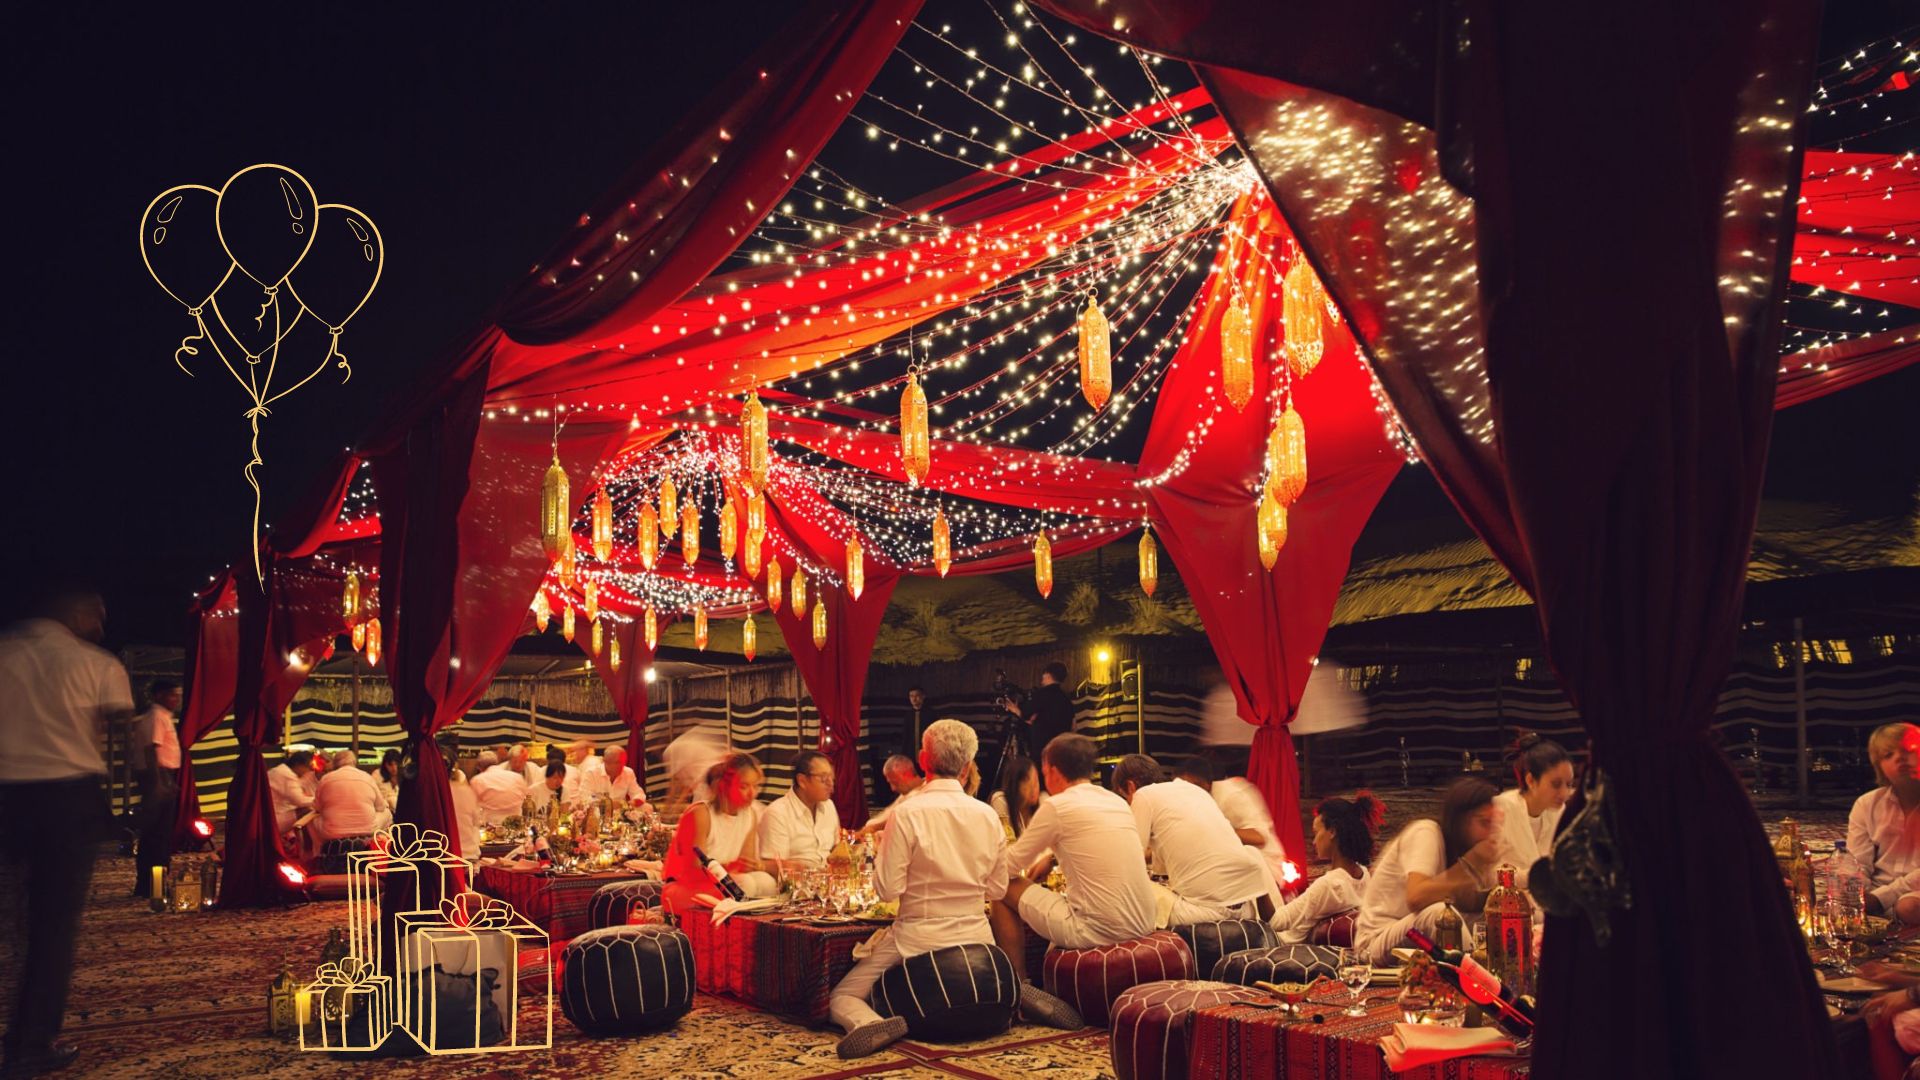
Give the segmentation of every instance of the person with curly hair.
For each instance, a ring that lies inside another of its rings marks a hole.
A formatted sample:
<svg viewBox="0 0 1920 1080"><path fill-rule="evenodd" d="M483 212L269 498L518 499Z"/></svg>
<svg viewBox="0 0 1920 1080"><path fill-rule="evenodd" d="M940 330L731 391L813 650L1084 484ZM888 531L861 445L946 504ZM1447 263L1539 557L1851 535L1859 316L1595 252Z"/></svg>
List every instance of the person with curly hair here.
<svg viewBox="0 0 1920 1080"><path fill-rule="evenodd" d="M1340 914L1358 909L1375 845L1375 837L1385 815L1385 807L1371 792L1362 790L1350 798L1327 798L1316 808L1312 823L1312 843L1317 858L1331 864L1302 894L1280 907L1269 922L1283 944L1308 941L1316 925Z"/></svg>

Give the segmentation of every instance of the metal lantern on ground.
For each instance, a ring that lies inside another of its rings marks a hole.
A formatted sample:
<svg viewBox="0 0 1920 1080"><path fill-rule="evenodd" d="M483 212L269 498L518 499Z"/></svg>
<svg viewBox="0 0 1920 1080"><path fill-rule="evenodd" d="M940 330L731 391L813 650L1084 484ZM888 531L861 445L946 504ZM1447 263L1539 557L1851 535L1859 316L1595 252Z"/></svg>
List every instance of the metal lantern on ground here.
<svg viewBox="0 0 1920 1080"><path fill-rule="evenodd" d="M569 603L562 609L562 635L565 641L572 643L576 636L576 613L574 607Z"/></svg>
<svg viewBox="0 0 1920 1080"><path fill-rule="evenodd" d="M812 641L817 649L823 649L827 641L828 623L827 606L823 597L820 601L815 603L812 618Z"/></svg>
<svg viewBox="0 0 1920 1080"><path fill-rule="evenodd" d="M756 655L757 633L754 615L750 612L745 615L742 627L742 652L745 659L750 662L754 660Z"/></svg>
<svg viewBox="0 0 1920 1080"><path fill-rule="evenodd" d="M671 538L680 524L680 517L677 489L671 476L662 477L658 491L658 524L663 538Z"/></svg>
<svg viewBox="0 0 1920 1080"><path fill-rule="evenodd" d="M767 561L766 596L769 609L777 614L782 604L783 580L783 573L778 557L774 556Z"/></svg>
<svg viewBox="0 0 1920 1080"><path fill-rule="evenodd" d="M850 535L846 550L847 560L847 586L850 594L856 601L860 596L864 587L864 551L856 535Z"/></svg>
<svg viewBox="0 0 1920 1080"><path fill-rule="evenodd" d="M951 540L949 524L942 509L937 508L932 525L932 545L934 566L941 577L945 577L950 569L951 561Z"/></svg>
<svg viewBox="0 0 1920 1080"><path fill-rule="evenodd" d="M1081 389L1086 400L1096 410L1102 409L1109 399L1112 388L1111 351L1111 331L1110 324L1098 307L1096 295L1090 292L1086 306L1079 315L1077 325Z"/></svg>
<svg viewBox="0 0 1920 1080"><path fill-rule="evenodd" d="M1226 398L1235 410L1243 410L1252 397L1254 383L1251 309L1244 296L1237 294L1223 318L1221 328L1222 389Z"/></svg>
<svg viewBox="0 0 1920 1080"><path fill-rule="evenodd" d="M680 528L682 553L685 564L690 567L697 562L700 550L700 522L698 502L690 498L682 507Z"/></svg>
<svg viewBox="0 0 1920 1080"><path fill-rule="evenodd" d="M792 579L790 593L793 616L797 619L805 617L808 605L808 589L809 579L803 567L796 566Z"/></svg>
<svg viewBox="0 0 1920 1080"><path fill-rule="evenodd" d="M612 504L606 491L603 487L596 491L591 507L591 542L595 558L604 562L612 556Z"/></svg>
<svg viewBox="0 0 1920 1080"><path fill-rule="evenodd" d="M745 447L747 472L755 492L762 491L766 488L770 464L770 455L767 413L755 390L749 393L742 411L742 424Z"/></svg>
<svg viewBox="0 0 1920 1080"><path fill-rule="evenodd" d="M658 634L658 617L655 608L649 602L644 608L642 616L644 622L643 629L644 639L647 647L650 652L657 648Z"/></svg>
<svg viewBox="0 0 1920 1080"><path fill-rule="evenodd" d="M600 609L598 599L598 591L597 584L592 580L588 580L583 583L582 589L585 603L586 617L590 620L597 619Z"/></svg>
<svg viewBox="0 0 1920 1080"><path fill-rule="evenodd" d="M1284 279L1283 317L1285 349L1291 369L1296 376L1303 377L1311 372L1323 356L1323 299L1317 277L1302 255L1296 255Z"/></svg>
<svg viewBox="0 0 1920 1080"><path fill-rule="evenodd" d="M556 453L543 481L540 524L543 547L548 560L560 559L564 540L570 535L570 521L571 517L569 481L566 473L558 461Z"/></svg>
<svg viewBox="0 0 1920 1080"><path fill-rule="evenodd" d="M720 513L719 530L719 557L723 560L733 560L738 546L738 510L730 496L723 501Z"/></svg>
<svg viewBox="0 0 1920 1080"><path fill-rule="evenodd" d="M365 655L370 666L379 667L383 648L381 625L378 616L368 620L366 624L366 646Z"/></svg>
<svg viewBox="0 0 1920 1080"><path fill-rule="evenodd" d="M1041 530L1036 535L1034 543L1034 559L1036 587L1043 598L1049 597L1053 584L1052 554L1050 541L1045 531Z"/></svg>
<svg viewBox="0 0 1920 1080"><path fill-rule="evenodd" d="M709 631L708 616L703 607L695 607L693 611L693 636L697 649L703 651L707 648L709 641Z"/></svg>
<svg viewBox="0 0 1920 1080"><path fill-rule="evenodd" d="M1158 573L1157 547L1150 528L1145 528L1142 532L1138 550L1139 578L1142 589L1148 597L1152 597L1157 587Z"/></svg>
<svg viewBox="0 0 1920 1080"><path fill-rule="evenodd" d="M551 607L545 589L537 591L532 606L532 610L538 631L542 633L546 632L550 624L551 618Z"/></svg>
<svg viewBox="0 0 1920 1080"><path fill-rule="evenodd" d="M1263 492L1256 520L1260 557L1265 568L1271 570L1287 537L1287 508L1279 502L1271 489Z"/></svg>
<svg viewBox="0 0 1920 1080"><path fill-rule="evenodd" d="M928 402L917 373L910 373L901 401L901 414L902 462L909 484L915 486L923 482L930 471L930 436L928 424Z"/></svg>
<svg viewBox="0 0 1920 1080"><path fill-rule="evenodd" d="M644 569L651 571L657 562L659 540L657 512L651 503L643 503L640 510L636 530L636 545L641 563Z"/></svg>
<svg viewBox="0 0 1920 1080"><path fill-rule="evenodd" d="M1302 419L1289 401L1272 430L1269 443L1269 475L1268 486L1282 506L1290 506L1299 498L1307 482L1306 438Z"/></svg>

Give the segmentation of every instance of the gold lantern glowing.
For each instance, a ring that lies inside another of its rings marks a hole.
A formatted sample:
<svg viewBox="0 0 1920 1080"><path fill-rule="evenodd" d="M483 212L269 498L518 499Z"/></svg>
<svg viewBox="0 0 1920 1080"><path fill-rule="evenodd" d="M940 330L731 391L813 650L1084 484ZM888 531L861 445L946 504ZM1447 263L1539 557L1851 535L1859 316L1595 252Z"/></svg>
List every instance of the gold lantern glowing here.
<svg viewBox="0 0 1920 1080"><path fill-rule="evenodd" d="M590 621L590 652L597 657L604 647L604 631L602 622L596 619Z"/></svg>
<svg viewBox="0 0 1920 1080"><path fill-rule="evenodd" d="M1299 498L1307 482L1306 438L1302 419L1289 401L1275 425L1270 436L1268 458L1269 475L1268 486L1282 506L1290 506Z"/></svg>
<svg viewBox="0 0 1920 1080"><path fill-rule="evenodd" d="M1050 541L1045 531L1041 530L1036 535L1034 543L1035 577L1036 585L1040 594L1044 598L1050 597L1053 581L1052 555Z"/></svg>
<svg viewBox="0 0 1920 1080"><path fill-rule="evenodd" d="M1324 352L1323 335L1324 303L1319 282L1304 256L1297 253L1284 279L1284 301L1283 312L1285 348L1292 371L1296 376L1305 377L1319 362Z"/></svg>
<svg viewBox="0 0 1920 1080"><path fill-rule="evenodd" d="M814 604L812 619L812 641L817 649L822 649L826 646L828 626L827 606L823 600Z"/></svg>
<svg viewBox="0 0 1920 1080"><path fill-rule="evenodd" d="M658 524L663 538L671 538L678 527L680 519L677 489L671 476L662 477L658 491Z"/></svg>
<svg viewBox="0 0 1920 1080"><path fill-rule="evenodd" d="M612 556L612 504L606 491L603 487L596 491L591 507L591 535L592 549L597 560L606 561Z"/></svg>
<svg viewBox="0 0 1920 1080"><path fill-rule="evenodd" d="M657 648L658 634L658 617L655 608L649 602L645 607L642 615L644 622L643 628L645 644L650 653Z"/></svg>
<svg viewBox="0 0 1920 1080"><path fill-rule="evenodd" d="M1243 296L1236 296L1223 318L1221 328L1222 387L1225 397L1236 410L1243 410L1253 396L1253 379L1252 318L1249 305Z"/></svg>
<svg viewBox="0 0 1920 1080"><path fill-rule="evenodd" d="M366 624L366 646L365 655L369 664L375 667L379 666L383 647L381 624L377 616L368 620Z"/></svg>
<svg viewBox="0 0 1920 1080"><path fill-rule="evenodd" d="M682 507L680 528L681 536L681 549L685 564L690 567L697 562L700 551L700 520L698 502L690 498Z"/></svg>
<svg viewBox="0 0 1920 1080"><path fill-rule="evenodd" d="M359 576L356 572L349 571L345 577L341 605L343 619L347 626L352 627L359 622L361 595Z"/></svg>
<svg viewBox="0 0 1920 1080"><path fill-rule="evenodd" d="M779 559L775 556L768 560L766 580L766 596L769 609L778 614L782 604L783 574Z"/></svg>
<svg viewBox="0 0 1920 1080"><path fill-rule="evenodd" d="M1077 327L1081 387L1085 398L1096 411L1104 407L1110 397L1112 388L1111 352L1111 331L1110 324L1098 307L1096 295L1090 292L1086 306L1079 315Z"/></svg>
<svg viewBox="0 0 1920 1080"><path fill-rule="evenodd" d="M583 583L582 588L585 604L586 617L591 620L597 619L600 609L598 599L598 590L596 582L589 579Z"/></svg>
<svg viewBox="0 0 1920 1080"><path fill-rule="evenodd" d="M365 622L356 622L350 632L352 646L356 652L364 650L367 637L367 626Z"/></svg>
<svg viewBox="0 0 1920 1080"><path fill-rule="evenodd" d="M565 641L572 643L576 636L576 613L574 608L569 602L562 610L562 634Z"/></svg>
<svg viewBox="0 0 1920 1080"><path fill-rule="evenodd" d="M742 554L743 570L749 581L760 576L762 561L762 547L764 539L763 534L748 532Z"/></svg>
<svg viewBox="0 0 1920 1080"><path fill-rule="evenodd" d="M755 658L756 650L757 634L755 620L752 612L748 612L744 619L742 627L742 652L745 659L751 663Z"/></svg>
<svg viewBox="0 0 1920 1080"><path fill-rule="evenodd" d="M1150 528L1145 528L1142 532L1138 552L1139 578L1142 589L1148 597L1152 597L1157 587L1158 575L1157 547Z"/></svg>
<svg viewBox="0 0 1920 1080"><path fill-rule="evenodd" d="M860 597L864 587L864 551L856 535L850 535L846 548L847 564L847 586L851 596L856 600Z"/></svg>
<svg viewBox="0 0 1920 1080"><path fill-rule="evenodd" d="M551 610L550 603L544 589L537 591L532 606L532 610L538 631L542 633L546 632L549 627L551 619Z"/></svg>
<svg viewBox="0 0 1920 1080"><path fill-rule="evenodd" d="M942 509L936 508L932 529L933 562L939 575L945 578L951 565L951 541L949 525Z"/></svg>
<svg viewBox="0 0 1920 1080"><path fill-rule="evenodd" d="M1287 511L1270 489L1263 493L1256 519L1256 528L1261 560L1266 569L1271 570L1287 538Z"/></svg>
<svg viewBox="0 0 1920 1080"><path fill-rule="evenodd" d="M656 509L651 503L643 502L639 514L636 530L636 545L641 563L644 569L651 571L654 567L658 557L659 544L658 519Z"/></svg>
<svg viewBox="0 0 1920 1080"><path fill-rule="evenodd" d="M738 528L737 509L732 499L729 497L724 500L720 511L719 532L719 557L723 560L732 560L736 551L738 539Z"/></svg>
<svg viewBox="0 0 1920 1080"><path fill-rule="evenodd" d="M747 510L747 532L749 536L765 536L766 505L764 493L755 489L749 491Z"/></svg>
<svg viewBox="0 0 1920 1080"><path fill-rule="evenodd" d="M621 661L621 655L618 637L616 635L608 644L608 660L609 670L616 672L620 669Z"/></svg>
<svg viewBox="0 0 1920 1080"><path fill-rule="evenodd" d="M576 582L577 553L573 538L569 534L563 545L559 562L559 578L564 588L572 589Z"/></svg>
<svg viewBox="0 0 1920 1080"><path fill-rule="evenodd" d="M901 400L901 429L903 467L910 485L916 486L923 482L930 471L930 436L928 424L928 401L916 373L909 373L906 387Z"/></svg>
<svg viewBox="0 0 1920 1080"><path fill-rule="evenodd" d="M747 459L747 469L755 492L763 491L767 483L770 459L767 413L756 392L751 390L742 409L742 423Z"/></svg>
<svg viewBox="0 0 1920 1080"><path fill-rule="evenodd" d="M790 596L793 615L796 619L805 618L808 604L808 589L809 579L803 567L796 566L792 579Z"/></svg>
<svg viewBox="0 0 1920 1080"><path fill-rule="evenodd" d="M706 650L709 640L709 633L708 616L703 607L695 607L693 611L693 634L696 647L702 651Z"/></svg>
<svg viewBox="0 0 1920 1080"><path fill-rule="evenodd" d="M564 540L571 534L571 516L569 482L566 472L557 460L557 451L544 477L542 494L540 526L543 548L548 560L560 559Z"/></svg>

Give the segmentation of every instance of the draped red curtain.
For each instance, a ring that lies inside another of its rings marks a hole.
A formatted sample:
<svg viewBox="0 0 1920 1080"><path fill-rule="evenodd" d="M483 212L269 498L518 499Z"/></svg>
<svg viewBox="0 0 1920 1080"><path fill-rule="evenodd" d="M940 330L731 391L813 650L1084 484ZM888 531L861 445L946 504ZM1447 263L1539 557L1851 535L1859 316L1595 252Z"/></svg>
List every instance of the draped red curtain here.
<svg viewBox="0 0 1920 1080"><path fill-rule="evenodd" d="M190 749L223 719L233 703L239 645L235 601L234 569L229 568L199 594L190 612L191 625L185 662L184 699L179 735L182 754L174 843L177 850L199 842L192 832L192 822L202 814Z"/></svg>
<svg viewBox="0 0 1920 1080"><path fill-rule="evenodd" d="M588 656L594 668L608 689L618 717L628 730L627 759L629 765L643 780L646 774L645 729L649 708L649 684L645 676L654 663L655 650L647 644L645 630L646 614L642 611L623 621L611 623L609 639L619 642L620 664L617 670L611 664L611 650L603 648L596 654L589 646L589 635L583 632L576 635L575 642ZM663 630L669 619L657 617L656 630Z"/></svg>

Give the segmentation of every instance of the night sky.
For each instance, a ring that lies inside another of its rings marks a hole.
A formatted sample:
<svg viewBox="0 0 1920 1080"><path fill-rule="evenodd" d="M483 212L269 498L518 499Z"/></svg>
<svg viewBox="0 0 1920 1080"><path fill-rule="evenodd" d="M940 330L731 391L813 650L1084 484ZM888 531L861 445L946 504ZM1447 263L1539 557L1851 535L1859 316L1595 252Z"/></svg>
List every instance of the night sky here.
<svg viewBox="0 0 1920 1080"><path fill-rule="evenodd" d="M343 338L355 366L351 384L326 374L274 407L262 441L267 517L294 498L434 356L479 325L487 308L566 232L575 218L730 67L742 61L780 22L736 5L593 5L179 6L161 13L128 6L64 5L13 21L7 68L13 81L11 280L7 389L11 477L4 582L9 614L29 584L50 574L90 576L109 595L109 643L182 644L189 595L221 565L244 557L252 499L240 472L246 458L245 394L212 363L190 380L170 359L191 321L148 277L135 244L139 214L162 189L189 181L217 187L237 168L278 161L304 173L322 200L353 203L379 223L388 253L382 284ZM1911 498L1920 472L1910 416L1920 400L1920 367L1780 415L1769 494L1896 506ZM1446 509L1429 476L1409 469L1385 502L1374 527ZM1898 25L1865 3L1828 29L1834 42L1860 40Z"/></svg>

